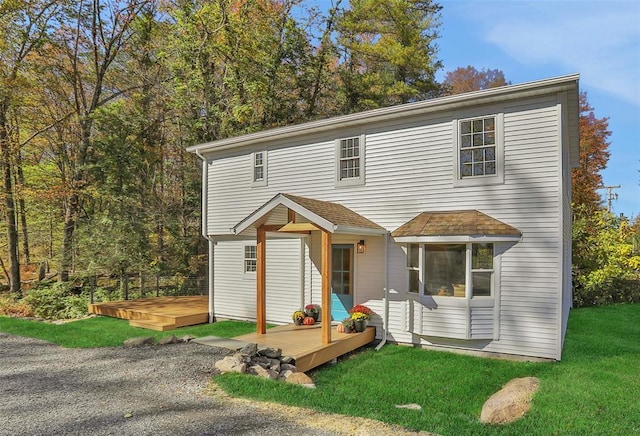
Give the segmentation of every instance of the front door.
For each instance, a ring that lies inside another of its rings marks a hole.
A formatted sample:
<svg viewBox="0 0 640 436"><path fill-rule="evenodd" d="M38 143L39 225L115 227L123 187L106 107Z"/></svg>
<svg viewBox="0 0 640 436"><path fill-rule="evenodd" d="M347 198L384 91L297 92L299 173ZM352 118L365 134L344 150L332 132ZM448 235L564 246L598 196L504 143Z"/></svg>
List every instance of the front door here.
<svg viewBox="0 0 640 436"><path fill-rule="evenodd" d="M332 320L339 321L349 316L348 310L353 306L353 259L354 249L353 245L335 244L332 247L332 263L331 274L332 296Z"/></svg>

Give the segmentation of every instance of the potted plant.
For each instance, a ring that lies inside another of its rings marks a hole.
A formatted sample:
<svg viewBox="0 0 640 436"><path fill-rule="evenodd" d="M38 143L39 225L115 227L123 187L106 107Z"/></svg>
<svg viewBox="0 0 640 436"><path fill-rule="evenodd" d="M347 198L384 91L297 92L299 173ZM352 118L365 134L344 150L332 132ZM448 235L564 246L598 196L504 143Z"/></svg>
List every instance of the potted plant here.
<svg viewBox="0 0 640 436"><path fill-rule="evenodd" d="M351 315L351 319L353 323L353 327L356 332L363 332L367 325L368 321L372 316L374 312L366 306L358 304L351 308L349 312Z"/></svg>
<svg viewBox="0 0 640 436"><path fill-rule="evenodd" d="M292 320L294 321L295 325L302 325L302 323L306 315L304 314L306 313L300 310L296 310L298 311L294 311L292 315Z"/></svg>
<svg viewBox="0 0 640 436"><path fill-rule="evenodd" d="M351 333L353 330L353 321L351 317L346 317L348 318L343 319L340 324L338 324L337 328L337 332L342 333Z"/></svg>
<svg viewBox="0 0 640 436"><path fill-rule="evenodd" d="M315 304L309 304L305 306L304 311L306 315L306 316L311 317L316 321L318 320L321 308L319 305Z"/></svg>

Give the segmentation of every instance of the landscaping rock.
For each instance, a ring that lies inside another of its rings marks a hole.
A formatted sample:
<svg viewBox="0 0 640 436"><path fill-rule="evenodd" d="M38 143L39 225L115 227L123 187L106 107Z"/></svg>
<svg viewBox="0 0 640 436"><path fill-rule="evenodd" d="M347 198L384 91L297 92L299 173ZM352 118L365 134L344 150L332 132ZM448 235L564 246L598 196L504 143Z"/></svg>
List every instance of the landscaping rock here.
<svg viewBox="0 0 640 436"><path fill-rule="evenodd" d="M258 365L253 365L247 369L247 373L260 376L261 377L274 380L278 378L279 373L267 368L263 368L262 366Z"/></svg>
<svg viewBox="0 0 640 436"><path fill-rule="evenodd" d="M503 386L501 390L497 392L488 399L483 406L480 418L481 422L488 424L505 424L513 422L523 417L529 411L532 398L539 387L539 380L534 377L525 377L513 379Z"/></svg>
<svg viewBox="0 0 640 436"><path fill-rule="evenodd" d="M282 350L278 348L270 348L266 347L268 348L262 348L258 350L258 355L263 356L268 358L279 359L282 355Z"/></svg>
<svg viewBox="0 0 640 436"><path fill-rule="evenodd" d="M242 373L246 372L247 365L244 361L242 356L236 354L236 355L224 357L222 360L218 360L215 364L215 368L222 373L233 372Z"/></svg>
<svg viewBox="0 0 640 436"><path fill-rule="evenodd" d="M155 344L156 341L154 337L139 337L137 338L131 338L124 341L124 346L127 347L133 347L145 345L151 345Z"/></svg>
<svg viewBox="0 0 640 436"><path fill-rule="evenodd" d="M186 335L179 338L178 337L178 342L181 343L187 343L193 340L194 339L196 339L196 337L190 335Z"/></svg>
<svg viewBox="0 0 640 436"><path fill-rule="evenodd" d="M290 356L282 356L280 359L280 361L284 364L292 364L293 361L294 363L294 358Z"/></svg>
<svg viewBox="0 0 640 436"><path fill-rule="evenodd" d="M278 377L279 380L284 380L290 376L290 375L295 372L291 370L281 370Z"/></svg>
<svg viewBox="0 0 640 436"><path fill-rule="evenodd" d="M312 379L303 372L294 372L284 379L288 383L297 384L309 388L316 388L316 386Z"/></svg>
<svg viewBox="0 0 640 436"><path fill-rule="evenodd" d="M177 344L178 342L178 338L174 335L173 335L169 337L162 338L158 341L158 345L162 345Z"/></svg>
<svg viewBox="0 0 640 436"><path fill-rule="evenodd" d="M269 359L270 361L268 368L276 372L277 373L279 373L281 369L281 363L279 359Z"/></svg>
<svg viewBox="0 0 640 436"><path fill-rule="evenodd" d="M281 365L281 371L284 371L289 370L293 372L297 372L297 368L296 366L289 363L284 363L284 361Z"/></svg>
<svg viewBox="0 0 640 436"><path fill-rule="evenodd" d="M394 407L401 409L418 410L422 410L422 408L419 404L413 403L409 403L411 404L405 404L397 405Z"/></svg>
<svg viewBox="0 0 640 436"><path fill-rule="evenodd" d="M238 349L238 353L244 356L247 356L252 357L256 355L258 351L258 348L256 343L249 343L239 350Z"/></svg>

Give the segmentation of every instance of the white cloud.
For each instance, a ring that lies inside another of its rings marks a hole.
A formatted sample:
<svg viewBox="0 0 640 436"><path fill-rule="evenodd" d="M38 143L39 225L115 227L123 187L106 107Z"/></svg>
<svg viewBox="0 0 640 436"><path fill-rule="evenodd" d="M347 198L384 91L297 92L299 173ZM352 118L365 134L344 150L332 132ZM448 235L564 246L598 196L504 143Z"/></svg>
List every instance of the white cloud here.
<svg viewBox="0 0 640 436"><path fill-rule="evenodd" d="M488 42L497 46L518 62L526 66L546 64L560 66L563 71L581 73L582 82L590 88L596 88L636 105L640 105L640 3L623 1L595 2L539 2L479 2L471 6L475 16L485 27L484 37Z"/></svg>

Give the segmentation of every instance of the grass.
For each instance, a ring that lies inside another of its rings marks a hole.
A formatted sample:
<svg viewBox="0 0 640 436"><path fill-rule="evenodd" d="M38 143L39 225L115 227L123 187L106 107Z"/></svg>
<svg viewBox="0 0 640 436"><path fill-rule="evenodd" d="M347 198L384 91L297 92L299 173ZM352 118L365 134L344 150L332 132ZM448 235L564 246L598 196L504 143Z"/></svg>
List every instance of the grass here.
<svg viewBox="0 0 640 436"><path fill-rule="evenodd" d="M594 434L603 435L640 434L640 304L621 304L601 307L575 309L571 312L563 357L560 363L531 363L489 359L389 345L377 352L371 349L355 354L336 365L322 367L312 373L318 388L312 392L302 387L234 374L218 376L216 382L232 395L305 407L320 411L375 419L402 426L409 429L435 432L439 434L572 435ZM166 337L171 335L214 336L231 337L251 332L255 327L253 323L226 321L159 332L132 327L124 320L105 317L99 317L58 325L0 316L0 331L8 333L42 339L70 348L121 346L125 339L142 336ZM521 421L502 427L482 425L478 420L484 401L511 378L536 375L541 381L541 388L534 398L531 411ZM421 411L397 409L395 404L418 403L423 407Z"/></svg>
<svg viewBox="0 0 640 436"><path fill-rule="evenodd" d="M312 373L318 387L312 393L301 387L233 374L225 374L216 378L217 383L230 394L314 409L319 411L371 418L402 426L409 429L429 431L444 435L488 434L527 435L640 434L640 304L575 309L571 312L562 362L532 363L489 359L389 345L377 352L369 349L355 355L334 366L325 366ZM511 378L536 375L540 380L541 386L533 401L531 411L522 419L507 426L489 426L481 424L478 419L484 401ZM423 407L421 411L397 409L395 404L418 403Z"/></svg>
<svg viewBox="0 0 640 436"><path fill-rule="evenodd" d="M127 320L105 317L94 317L58 325L9 317L0 316L0 331L17 335L41 339L69 348L88 348L121 346L125 340L131 338L152 336L157 339L173 335L179 336L190 335L197 337L211 336L232 337L255 331L255 323L232 321L222 321L211 324L206 324L181 328L163 332L159 332L130 326Z"/></svg>

